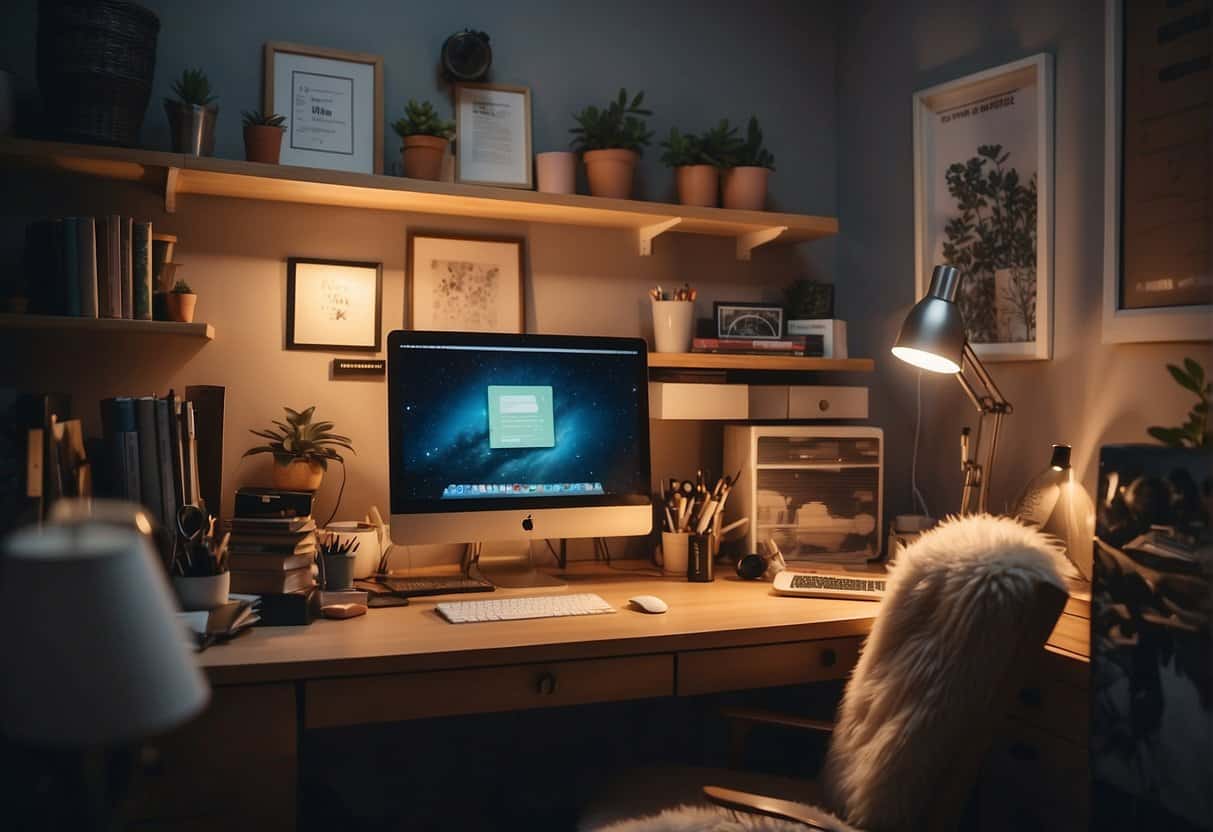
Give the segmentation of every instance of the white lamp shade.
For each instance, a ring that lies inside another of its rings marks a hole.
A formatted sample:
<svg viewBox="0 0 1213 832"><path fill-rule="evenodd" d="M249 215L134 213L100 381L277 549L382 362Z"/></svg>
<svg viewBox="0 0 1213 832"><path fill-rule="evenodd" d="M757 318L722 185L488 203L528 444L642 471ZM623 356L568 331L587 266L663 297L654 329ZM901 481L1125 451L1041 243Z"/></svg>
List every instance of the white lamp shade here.
<svg viewBox="0 0 1213 832"><path fill-rule="evenodd" d="M0 730L9 737L50 745L100 745L134 740L166 731L202 711L209 699L209 687L186 644L166 578L145 540L133 531L88 523L20 531L10 538L0 559L0 663L4 671L0 709Z"/></svg>

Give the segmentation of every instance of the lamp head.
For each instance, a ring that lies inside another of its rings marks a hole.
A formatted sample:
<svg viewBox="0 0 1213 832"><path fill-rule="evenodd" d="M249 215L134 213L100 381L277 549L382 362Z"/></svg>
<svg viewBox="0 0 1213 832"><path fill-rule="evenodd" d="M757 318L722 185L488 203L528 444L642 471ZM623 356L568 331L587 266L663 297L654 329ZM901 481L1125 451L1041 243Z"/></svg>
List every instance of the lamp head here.
<svg viewBox="0 0 1213 832"><path fill-rule="evenodd" d="M1053 444L1050 466L1055 471L1061 471L1070 469L1071 465L1071 446L1068 444Z"/></svg>
<svg viewBox="0 0 1213 832"><path fill-rule="evenodd" d="M937 265L934 269L930 286L926 296L913 307L905 319L892 352L898 358L920 368L934 372L955 374L960 372L966 336L963 318L956 300L961 278L960 272L953 266Z"/></svg>

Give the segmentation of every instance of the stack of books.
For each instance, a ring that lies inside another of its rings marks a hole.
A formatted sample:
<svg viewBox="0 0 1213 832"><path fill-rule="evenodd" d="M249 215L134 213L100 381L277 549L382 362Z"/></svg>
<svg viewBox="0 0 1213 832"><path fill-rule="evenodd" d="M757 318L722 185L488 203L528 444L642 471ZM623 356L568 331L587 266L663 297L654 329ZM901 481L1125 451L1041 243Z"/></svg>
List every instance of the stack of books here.
<svg viewBox="0 0 1213 832"><path fill-rule="evenodd" d="M235 515L231 522L231 534L228 546L228 563L231 574L231 592L263 595L285 594L309 591L313 587L312 566L317 551L316 524L310 514L312 494L305 492L287 492L256 494L253 489L241 489L237 495ZM284 493L289 499L281 500Z"/></svg>
<svg viewBox="0 0 1213 832"><path fill-rule="evenodd" d="M823 353L822 338L818 336L790 336L776 339L717 338L703 337L693 338L692 352L703 353L751 354L767 354L820 357Z"/></svg>

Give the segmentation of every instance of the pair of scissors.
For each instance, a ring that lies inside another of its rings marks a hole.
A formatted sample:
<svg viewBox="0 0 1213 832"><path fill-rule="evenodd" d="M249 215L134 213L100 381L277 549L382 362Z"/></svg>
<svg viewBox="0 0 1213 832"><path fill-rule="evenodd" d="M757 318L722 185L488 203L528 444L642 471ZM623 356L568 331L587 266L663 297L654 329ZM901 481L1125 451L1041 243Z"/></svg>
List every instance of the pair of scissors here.
<svg viewBox="0 0 1213 832"><path fill-rule="evenodd" d="M182 574L193 575L209 575L214 573L214 564L204 538L209 528L209 519L205 511L196 505L186 504L178 509L176 517L178 555L174 559L174 565Z"/></svg>

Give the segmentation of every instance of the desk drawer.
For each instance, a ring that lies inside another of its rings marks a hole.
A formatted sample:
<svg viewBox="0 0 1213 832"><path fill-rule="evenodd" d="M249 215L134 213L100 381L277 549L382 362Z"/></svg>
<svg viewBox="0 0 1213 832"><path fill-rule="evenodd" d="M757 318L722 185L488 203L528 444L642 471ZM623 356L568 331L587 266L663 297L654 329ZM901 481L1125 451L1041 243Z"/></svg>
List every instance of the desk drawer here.
<svg viewBox="0 0 1213 832"><path fill-rule="evenodd" d="M789 685L844 678L849 674L857 660L862 637L846 638L685 652L678 654L678 695L694 695L733 690Z"/></svg>
<svg viewBox="0 0 1213 832"><path fill-rule="evenodd" d="M305 724L308 729L455 715L571 705L670 696L674 690L673 655L658 655L429 672L314 680L306 683Z"/></svg>

